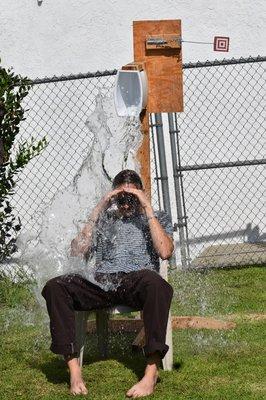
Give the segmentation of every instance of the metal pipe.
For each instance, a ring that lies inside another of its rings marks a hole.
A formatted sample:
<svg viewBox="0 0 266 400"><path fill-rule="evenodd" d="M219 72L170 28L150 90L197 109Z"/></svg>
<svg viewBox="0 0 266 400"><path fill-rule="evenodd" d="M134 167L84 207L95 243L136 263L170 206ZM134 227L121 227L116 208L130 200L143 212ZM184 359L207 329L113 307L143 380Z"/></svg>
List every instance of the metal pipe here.
<svg viewBox="0 0 266 400"><path fill-rule="evenodd" d="M185 223L185 230L187 249L187 255L188 265L190 268L190 262L191 260L190 255L189 240L188 235L187 216L185 199L183 181L183 176L184 175L180 174L180 184L182 201L184 213ZM180 154L179 137L179 131L177 121L177 113L174 113L175 128L176 140L177 149L178 159L179 166L181 167L181 158Z"/></svg>
<svg viewBox="0 0 266 400"><path fill-rule="evenodd" d="M115 68L114 70L98 71L91 73L90 72L86 73L73 74L64 76L60 76L58 77L56 76L44 78L41 79L37 78L30 81L32 85L48 83L53 83L58 82L75 80L91 78L98 78L108 76L112 76L117 74L117 70Z"/></svg>
<svg viewBox="0 0 266 400"><path fill-rule="evenodd" d="M266 61L266 57L264 56L256 56L258 57L253 57L234 59L235 58L230 59L218 60L202 62L190 63L183 64L182 68L185 69L189 69L207 67L212 67L228 65L232 65L243 64L259 62L264 62Z"/></svg>
<svg viewBox="0 0 266 400"><path fill-rule="evenodd" d="M176 130L174 124L173 114L168 112L168 118L170 138L171 151L174 182L175 196L176 201L177 217L177 229L178 227L180 245L181 263L183 268L187 268L189 263L188 264L187 244L184 227L186 226L186 217L184 214L183 209L181 189L181 173L176 173L178 168L177 155Z"/></svg>
<svg viewBox="0 0 266 400"><path fill-rule="evenodd" d="M169 185L167 171L166 155L165 148L164 137L162 117L161 113L155 113L155 123L154 125L156 129L157 135L157 145L159 161L160 171L160 178L158 177L161 181L162 194L163 198L163 207L169 216L172 223L172 216L170 198L169 189ZM171 268L176 268L176 258L174 253L169 260L169 264Z"/></svg>
<svg viewBox="0 0 266 400"><path fill-rule="evenodd" d="M152 115L151 113L150 115L150 124L152 141L153 152L155 171L155 177L156 185L157 189L158 199L159 210L161 210L161 206L160 189L159 183L158 168L158 164L157 160L156 147L154 135L154 130L155 124L153 124Z"/></svg>
<svg viewBox="0 0 266 400"><path fill-rule="evenodd" d="M242 161L222 162L218 163L202 164L189 165L181 167L177 167L177 171L191 171L200 170L220 168L229 168L243 166L249 166L262 165L266 164L266 159L258 159L256 160L246 160Z"/></svg>
<svg viewBox="0 0 266 400"><path fill-rule="evenodd" d="M218 60L183 64L182 69L192 69L197 68L212 67L229 65L248 64L246 63L266 62L266 56L256 56L258 57L253 57L234 59L235 58L230 59ZM38 78L30 80L32 85L39 84L57 82L73 80L80 79L92 78L96 78L115 75L117 74L117 69L112 69L114 70L98 71L91 73L90 72L86 73L73 74L64 76L57 76L42 78L40 79Z"/></svg>
<svg viewBox="0 0 266 400"><path fill-rule="evenodd" d="M169 187L167 171L166 157L165 152L165 148L163 132L162 116L161 113L155 113L155 124L157 136L157 143L159 159L160 173L161 185L162 189L163 201L164 210L167 212L171 219L172 220L171 206L170 202Z"/></svg>

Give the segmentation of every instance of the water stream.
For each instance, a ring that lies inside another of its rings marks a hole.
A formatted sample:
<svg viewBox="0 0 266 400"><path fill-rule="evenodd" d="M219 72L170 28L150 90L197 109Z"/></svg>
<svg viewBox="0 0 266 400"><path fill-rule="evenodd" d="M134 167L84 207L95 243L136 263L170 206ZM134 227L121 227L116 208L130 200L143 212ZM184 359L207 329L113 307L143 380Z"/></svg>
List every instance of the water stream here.
<svg viewBox="0 0 266 400"><path fill-rule="evenodd" d="M84 127L93 138L91 145L85 155L82 164L70 185L57 193L42 213L41 221L34 221L41 226L38 234L34 231L23 231L18 238L17 243L19 250L12 261L30 272L36 282L35 294L38 301L42 306L42 310L46 310L45 303L41 295L41 290L47 280L59 275L72 272L80 273L88 279L93 280L94 257L88 263L77 257L70 257L70 242L78 233L86 221L91 211L99 201L111 187L111 180L121 170L127 168L133 169L139 172L140 167L136 159L136 153L142 138L139 116L123 117L117 117L112 98L104 97L99 93L96 99L95 111L88 117ZM203 278L187 277L179 275L179 292L175 294L181 305L185 305L190 302L191 286L191 279L196 281L194 288L198 293L195 309L196 314L203 315L211 311L211 290ZM21 320L30 324L34 324L34 317L30 310L13 310L6 320L6 328L20 315ZM195 336L196 346L202 346L205 339L199 335ZM48 334L45 330L44 336L40 335L39 341ZM48 323L48 317L45 311L44 318ZM224 345L222 332L219 337Z"/></svg>
<svg viewBox="0 0 266 400"><path fill-rule="evenodd" d="M73 272L81 273L88 279L93 280L93 272L94 258L87 262L77 257L70 257L70 242L78 233L86 221L91 211L100 200L105 193L111 189L111 179L120 171L126 168L133 169L139 172L139 165L135 155L142 139L139 116L117 117L112 98L104 97L99 93L96 99L96 104L94 112L88 116L84 129L88 130L93 138L92 144L84 158L82 164L70 185L65 189L57 193L42 214L40 231L38 235L32 231L24 231L18 238L17 243L19 250L17 260L20 265L27 266L32 272L34 277L37 282L36 295L40 302L44 303L39 293L47 280L58 275Z"/></svg>

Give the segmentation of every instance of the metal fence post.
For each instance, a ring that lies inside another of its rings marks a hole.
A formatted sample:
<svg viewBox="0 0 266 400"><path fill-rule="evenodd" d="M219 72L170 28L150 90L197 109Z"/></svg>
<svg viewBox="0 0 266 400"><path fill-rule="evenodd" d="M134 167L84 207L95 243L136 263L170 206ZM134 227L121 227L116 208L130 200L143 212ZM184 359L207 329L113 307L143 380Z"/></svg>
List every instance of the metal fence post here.
<svg viewBox="0 0 266 400"><path fill-rule="evenodd" d="M165 148L163 129L162 117L161 113L155 113L155 125L157 136L157 143L159 159L160 173L160 177L162 189L163 203L164 209L172 219L171 207L169 191L169 185L167 171Z"/></svg>
<svg viewBox="0 0 266 400"><path fill-rule="evenodd" d="M173 113L168 113L168 118L170 138L171 151L173 172L175 193L176 204L177 216L177 221L176 228L178 228L180 244L181 263L183 268L187 268L189 265L189 254L188 243L186 239L185 230L184 228L187 227L187 218L184 213L184 209L182 199L182 189L181 182L182 174L179 170L178 172L177 152L179 153L178 142L177 130L174 125ZM180 153L179 155L179 166L180 164Z"/></svg>

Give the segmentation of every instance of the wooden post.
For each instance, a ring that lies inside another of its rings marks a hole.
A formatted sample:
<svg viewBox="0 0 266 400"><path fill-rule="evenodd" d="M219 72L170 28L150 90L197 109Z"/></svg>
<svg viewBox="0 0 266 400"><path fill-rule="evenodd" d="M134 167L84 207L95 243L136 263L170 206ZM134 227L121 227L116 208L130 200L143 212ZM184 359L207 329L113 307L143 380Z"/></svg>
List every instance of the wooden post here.
<svg viewBox="0 0 266 400"><path fill-rule="evenodd" d="M146 21L133 21L134 55L134 63L145 63L145 68L148 80L148 104L147 109L149 113L174 112L179 112L183 111L183 80L182 73L181 20L150 20ZM151 38L164 39L167 37L172 37L180 40L175 46L171 46L171 40L168 46L154 45L152 47L147 43Z"/></svg>
<svg viewBox="0 0 266 400"><path fill-rule="evenodd" d="M140 164L140 173L145 189L147 195L151 201L150 149L149 130L149 113L172 112L178 112L183 111L183 89L182 66L181 33L181 20L161 20L159 21L133 21L134 51L134 64L140 63L145 65L148 81L148 104L146 109L141 113L140 118L142 129L143 138L142 143L137 152L137 158ZM172 340L171 315L168 320L167 333L167 340L170 350L167 356L164 360L164 369L171 370L173 362L172 357ZM145 343L145 333L143 327L132 344L135 346L143 347Z"/></svg>
<svg viewBox="0 0 266 400"><path fill-rule="evenodd" d="M138 150L137 154L137 158L140 164L140 172L141 178L143 182L146 194L151 201L151 185L150 162L150 151L149 128L149 114L146 108L142 112L140 116L141 124L141 128L143 136L142 143Z"/></svg>
<svg viewBox="0 0 266 400"><path fill-rule="evenodd" d="M160 20L158 21L133 21L134 59L134 67L138 64L145 65L148 81L148 104L146 109L142 112L140 117L142 126L143 140L141 145L137 153L137 158L140 164L140 174L144 184L147 195L151 198L150 150L149 131L149 113L154 112L172 112L183 111L183 91L182 68L181 33L181 20ZM150 39L155 40L159 38L165 40L168 44L165 46L149 44Z"/></svg>

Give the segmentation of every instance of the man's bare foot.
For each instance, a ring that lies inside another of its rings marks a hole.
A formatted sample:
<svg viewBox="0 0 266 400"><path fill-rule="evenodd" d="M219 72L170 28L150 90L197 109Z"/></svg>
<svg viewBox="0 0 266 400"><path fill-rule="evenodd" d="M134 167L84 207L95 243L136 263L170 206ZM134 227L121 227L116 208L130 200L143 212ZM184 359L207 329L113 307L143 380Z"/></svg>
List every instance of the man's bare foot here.
<svg viewBox="0 0 266 400"><path fill-rule="evenodd" d="M144 376L141 380L130 389L128 391L126 394L127 397L136 398L144 397L150 395L154 392L155 386L157 382L158 376L158 367L160 360L160 358L156 355L152 355L154 356L149 357Z"/></svg>
<svg viewBox="0 0 266 400"><path fill-rule="evenodd" d="M80 394L84 394L84 395L88 394L88 391L83 380L80 366L79 365L78 360L77 358L73 358L73 359L66 361L69 368L70 374L70 393L74 395Z"/></svg>

